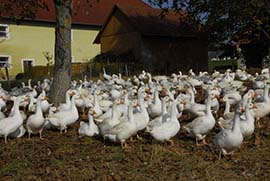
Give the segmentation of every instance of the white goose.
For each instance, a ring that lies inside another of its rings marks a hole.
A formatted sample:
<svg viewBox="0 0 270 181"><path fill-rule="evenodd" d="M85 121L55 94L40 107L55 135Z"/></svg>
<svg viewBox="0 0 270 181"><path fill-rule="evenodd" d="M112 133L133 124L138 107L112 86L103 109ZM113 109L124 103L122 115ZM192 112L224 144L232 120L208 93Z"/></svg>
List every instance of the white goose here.
<svg viewBox="0 0 270 181"><path fill-rule="evenodd" d="M251 109L257 108L256 107L253 103L249 102L251 103L247 103L245 107L245 112L244 117L245 119L240 118L240 129L242 134L244 138L250 138L252 135L255 129L255 125L254 124L255 120L251 112Z"/></svg>
<svg viewBox="0 0 270 181"><path fill-rule="evenodd" d="M110 81L112 78L111 76L107 74L104 67L103 68L103 78L106 80Z"/></svg>
<svg viewBox="0 0 270 181"><path fill-rule="evenodd" d="M144 104L144 93L142 93L139 95L138 104L140 107L140 112L138 112L133 115L134 119L134 121L136 124L136 132L145 129L148 124L150 119L148 113Z"/></svg>
<svg viewBox="0 0 270 181"><path fill-rule="evenodd" d="M99 100L98 102L98 97L95 91L94 93L94 107L89 109L89 111L93 113L94 118L97 118L102 115L103 112L102 111L100 107Z"/></svg>
<svg viewBox="0 0 270 181"><path fill-rule="evenodd" d="M198 140L203 140L203 143L206 144L205 139L204 139L208 133L212 130L215 125L215 120L212 114L211 109L211 98L209 95L207 99L206 110L206 114L203 116L198 117L191 122L184 126L183 127L188 133L190 137L195 137L196 141L196 145L198 145Z"/></svg>
<svg viewBox="0 0 270 181"><path fill-rule="evenodd" d="M90 114L88 114L88 118L89 122L87 123L82 121L80 122L80 126L78 131L79 135L85 135L91 137L99 134L99 130L93 119L93 116Z"/></svg>
<svg viewBox="0 0 270 181"><path fill-rule="evenodd" d="M221 156L221 152L224 156L225 155L233 153L234 150L240 146L243 140L243 137L240 128L240 116L244 111L244 109L243 109L239 106L236 111L235 114L233 121L233 125L232 129L223 129L215 136L214 143L219 150L219 159Z"/></svg>
<svg viewBox="0 0 270 181"><path fill-rule="evenodd" d="M49 104L48 100L48 96L47 98L45 90L42 90L42 93L39 95L42 99L41 104L41 108L43 113L48 113L49 110L51 106L51 104Z"/></svg>
<svg viewBox="0 0 270 181"><path fill-rule="evenodd" d="M22 98L20 97L12 97L12 99L14 102L13 108L14 112L13 116L8 117L1 120L0 121L0 135L3 136L4 136L5 143L7 143L7 139L8 135L14 132L18 129L20 128L23 123L23 118L22 120L21 114L19 110L19 105Z"/></svg>
<svg viewBox="0 0 270 181"><path fill-rule="evenodd" d="M73 91L69 90L67 92L66 90L65 99L65 103L59 105L59 107L57 107L57 110L62 111L69 110L71 108L70 93Z"/></svg>
<svg viewBox="0 0 270 181"><path fill-rule="evenodd" d="M112 141L116 142L120 142L121 143L121 147L124 148L128 145L126 145L126 140L132 136L136 134L136 122L134 121L133 112L133 106L131 103L128 108L128 119L125 121L119 123L109 130L105 136L106 137L107 137Z"/></svg>
<svg viewBox="0 0 270 181"><path fill-rule="evenodd" d="M52 114L49 114L47 118L45 119L47 120L55 127L59 129L61 134L64 129L66 133L67 131L67 126L77 121L79 117L78 111L75 104L75 99L79 97L80 96L74 93L75 92L70 92L71 97L72 95L71 104L71 108L68 110L60 111L56 113Z"/></svg>
<svg viewBox="0 0 270 181"><path fill-rule="evenodd" d="M39 133L40 139L42 139L42 134L43 128L45 121L41 108L41 98L40 96L37 100L37 102L35 108L35 114L32 115L28 117L27 121L26 126L28 133L29 138L30 138L32 133L33 134Z"/></svg>
<svg viewBox="0 0 270 181"><path fill-rule="evenodd" d="M149 105L148 110L149 115L152 119L161 115L162 111L161 99L160 101L159 96L159 90L158 92L157 87L154 92L154 101L153 103Z"/></svg>
<svg viewBox="0 0 270 181"><path fill-rule="evenodd" d="M266 83L264 90L264 98L263 102L256 103L255 106L258 108L254 109L254 112L256 121L259 121L260 119L261 118L268 115L269 113L270 115L270 108L269 91L269 87Z"/></svg>
<svg viewBox="0 0 270 181"><path fill-rule="evenodd" d="M99 127L100 134L104 136L108 131L120 122L119 118L119 114L117 109L117 105L118 104L114 103L112 109L112 116L109 118L105 119L100 123L98 123L98 127Z"/></svg>
<svg viewBox="0 0 270 181"><path fill-rule="evenodd" d="M167 103L165 103L169 100L168 97L164 97L162 100L162 112L161 116L157 117L149 122L146 128L146 129L148 132L154 127L162 125L162 123L166 122L169 117L169 115L167 111Z"/></svg>
<svg viewBox="0 0 270 181"><path fill-rule="evenodd" d="M180 128L180 124L177 118L177 114L176 101L175 99L172 104L170 117L168 118L166 122L162 123L160 126L156 126L152 127L149 131L150 133L154 138L155 139L162 142L164 141L168 141L174 143L170 139L176 135L179 132Z"/></svg>

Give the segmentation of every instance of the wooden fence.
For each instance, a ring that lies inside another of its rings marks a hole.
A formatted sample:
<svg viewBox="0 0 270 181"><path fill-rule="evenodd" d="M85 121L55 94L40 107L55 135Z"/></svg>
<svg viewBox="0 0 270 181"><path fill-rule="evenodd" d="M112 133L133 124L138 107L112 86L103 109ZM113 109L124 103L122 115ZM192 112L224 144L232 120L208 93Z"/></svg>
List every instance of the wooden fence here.
<svg viewBox="0 0 270 181"><path fill-rule="evenodd" d="M53 76L54 70L54 66L34 66L31 71L33 72L25 72L26 75L29 74L32 76L41 77L48 77ZM72 63L72 75L76 76L79 75L84 74L87 68L87 63Z"/></svg>

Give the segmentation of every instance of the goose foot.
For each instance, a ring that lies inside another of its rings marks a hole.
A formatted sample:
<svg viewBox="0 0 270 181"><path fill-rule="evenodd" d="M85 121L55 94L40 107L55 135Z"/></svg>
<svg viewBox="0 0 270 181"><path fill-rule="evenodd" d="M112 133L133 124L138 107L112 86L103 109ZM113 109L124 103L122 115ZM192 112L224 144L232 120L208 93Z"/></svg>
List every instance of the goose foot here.
<svg viewBox="0 0 270 181"><path fill-rule="evenodd" d="M174 146L175 144L173 140L167 140L167 141L169 144L169 146Z"/></svg>
<svg viewBox="0 0 270 181"><path fill-rule="evenodd" d="M78 138L80 139L84 137L84 135L79 135ZM105 139L104 138L104 140L105 140Z"/></svg>
<svg viewBox="0 0 270 181"><path fill-rule="evenodd" d="M142 137L138 136L140 135L138 133L136 136L138 140L142 141L143 140Z"/></svg>
<svg viewBox="0 0 270 181"><path fill-rule="evenodd" d="M208 144L205 138L202 140L202 145L208 145Z"/></svg>
<svg viewBox="0 0 270 181"><path fill-rule="evenodd" d="M123 149L127 149L132 148L125 142L121 142L121 148Z"/></svg>
<svg viewBox="0 0 270 181"><path fill-rule="evenodd" d="M132 135L129 139L130 142L134 142L135 140L134 141L133 137Z"/></svg>
<svg viewBox="0 0 270 181"><path fill-rule="evenodd" d="M208 145L208 144L205 139L206 138L203 138L201 143L198 143L198 138L196 136L196 146L203 146Z"/></svg>

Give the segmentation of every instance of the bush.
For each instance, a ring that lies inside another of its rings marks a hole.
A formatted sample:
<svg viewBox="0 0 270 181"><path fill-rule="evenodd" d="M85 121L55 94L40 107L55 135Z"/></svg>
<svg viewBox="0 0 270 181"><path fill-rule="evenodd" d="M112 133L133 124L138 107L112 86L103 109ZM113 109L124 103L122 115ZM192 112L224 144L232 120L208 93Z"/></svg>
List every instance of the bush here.
<svg viewBox="0 0 270 181"><path fill-rule="evenodd" d="M24 73L18 73L15 77L16 80L20 80L24 79L25 76Z"/></svg>

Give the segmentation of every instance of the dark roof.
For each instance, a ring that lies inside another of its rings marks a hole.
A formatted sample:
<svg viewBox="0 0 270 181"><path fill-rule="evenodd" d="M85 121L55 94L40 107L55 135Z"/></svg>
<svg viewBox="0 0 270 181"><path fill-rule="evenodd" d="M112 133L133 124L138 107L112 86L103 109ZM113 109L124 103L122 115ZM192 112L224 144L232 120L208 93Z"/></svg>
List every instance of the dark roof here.
<svg viewBox="0 0 270 181"><path fill-rule="evenodd" d="M124 16L126 16L131 23L130 24L139 32L143 35L148 36L153 36L176 37L195 37L194 33L195 31L192 26L188 24L187 17L187 12L183 11L178 13L171 11L166 12L159 9L149 7L141 8L128 6L121 4L117 4L112 10L104 24L102 28L99 32L94 42L95 43L100 43L100 39L103 31L116 10L120 10Z"/></svg>
<svg viewBox="0 0 270 181"><path fill-rule="evenodd" d="M98 0L100 1L94 0L75 0L77 1L73 1L73 24L91 25L102 26L105 21L107 16L108 16L115 4L120 4L124 6L129 6L133 7L146 8L151 7L148 5L140 0ZM39 21L50 22L55 22L55 15L54 4L53 0L43 0L46 4L48 8L48 10L44 9L35 9L34 12L35 12L35 16L34 20ZM1 17L17 16L21 16L20 15L22 8L18 7L14 5L13 7L13 11L11 12L0 12ZM2 7L4 6L5 2L9 2L9 0L5 0L1 1ZM32 21L33 21L33 19L27 19Z"/></svg>

